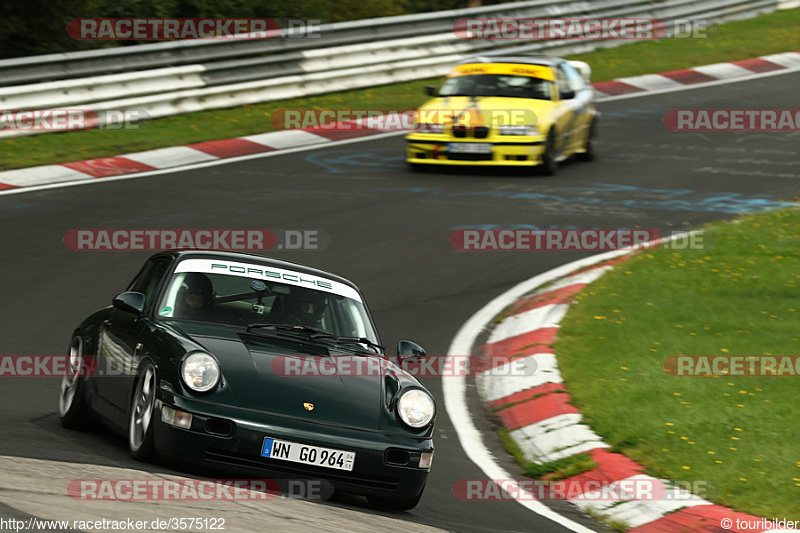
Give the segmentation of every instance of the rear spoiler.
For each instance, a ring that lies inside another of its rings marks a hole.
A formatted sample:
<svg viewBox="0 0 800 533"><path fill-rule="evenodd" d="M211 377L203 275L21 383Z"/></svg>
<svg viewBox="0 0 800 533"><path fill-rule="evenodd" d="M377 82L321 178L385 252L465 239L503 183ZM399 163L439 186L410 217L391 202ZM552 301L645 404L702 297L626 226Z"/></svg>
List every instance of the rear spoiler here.
<svg viewBox="0 0 800 533"><path fill-rule="evenodd" d="M574 68L580 72L584 79L587 84L591 84L591 68L588 63L580 61L568 60L567 63Z"/></svg>

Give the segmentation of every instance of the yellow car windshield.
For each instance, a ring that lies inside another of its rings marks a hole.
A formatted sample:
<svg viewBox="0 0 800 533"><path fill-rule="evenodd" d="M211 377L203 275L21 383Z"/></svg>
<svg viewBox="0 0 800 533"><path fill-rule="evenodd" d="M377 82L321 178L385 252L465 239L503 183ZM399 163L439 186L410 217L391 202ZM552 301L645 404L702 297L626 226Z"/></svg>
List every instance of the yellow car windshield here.
<svg viewBox="0 0 800 533"><path fill-rule="evenodd" d="M500 97L551 100L551 81L529 76L521 76L501 74L476 74L448 78L438 92L438 96L443 97L465 96L472 97Z"/></svg>

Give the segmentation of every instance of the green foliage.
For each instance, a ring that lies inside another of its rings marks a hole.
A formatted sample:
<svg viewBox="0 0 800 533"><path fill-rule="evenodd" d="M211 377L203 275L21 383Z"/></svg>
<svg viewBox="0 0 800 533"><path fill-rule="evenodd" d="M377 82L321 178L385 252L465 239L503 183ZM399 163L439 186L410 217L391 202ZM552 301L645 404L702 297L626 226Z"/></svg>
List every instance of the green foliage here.
<svg viewBox="0 0 800 533"><path fill-rule="evenodd" d="M589 454L580 453L554 461L545 463L541 463L529 462L525 468L525 475L534 478L541 478L545 476L551 481L555 481L568 478L591 470L598 466L597 464Z"/></svg>
<svg viewBox="0 0 800 533"><path fill-rule="evenodd" d="M800 457L797 452L797 407L800 397L795 377L746 376L676 377L665 372L665 360L674 355L798 355L799 350L797 290L800 279L800 209L794 208L744 216L732 223L718 223L707 227L714 246L701 250L645 250L584 289L562 323L555 347L563 377L575 404L603 439L644 466L651 474L676 480L709 481L719 488L718 494L702 495L712 501L761 516L800 519Z"/></svg>

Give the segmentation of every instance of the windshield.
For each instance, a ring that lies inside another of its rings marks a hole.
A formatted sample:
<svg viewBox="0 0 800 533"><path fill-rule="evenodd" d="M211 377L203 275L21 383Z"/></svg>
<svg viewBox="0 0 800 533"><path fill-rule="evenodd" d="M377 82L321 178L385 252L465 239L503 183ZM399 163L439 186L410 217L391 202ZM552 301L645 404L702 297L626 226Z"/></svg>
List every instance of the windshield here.
<svg viewBox="0 0 800 533"><path fill-rule="evenodd" d="M363 337L377 343L378 339L359 293L350 286L320 277L262 265L212 260L188 259L179 264L168 283L157 311L158 317L245 326L255 323L310 327L336 336Z"/></svg>
<svg viewBox="0 0 800 533"><path fill-rule="evenodd" d="M439 97L454 96L487 96L551 100L551 82L536 77L496 74L482 74L480 75L470 75L448 78L444 83L438 93Z"/></svg>

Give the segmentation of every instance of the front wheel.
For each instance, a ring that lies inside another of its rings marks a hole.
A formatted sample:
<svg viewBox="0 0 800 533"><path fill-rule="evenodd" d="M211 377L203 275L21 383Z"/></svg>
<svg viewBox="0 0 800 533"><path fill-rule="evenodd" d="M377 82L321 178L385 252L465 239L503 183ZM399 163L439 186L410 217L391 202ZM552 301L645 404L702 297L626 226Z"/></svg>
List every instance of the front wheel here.
<svg viewBox="0 0 800 533"><path fill-rule="evenodd" d="M541 168L542 173L547 176L552 176L556 174L558 169L558 165L555 147L555 133L553 129L551 129L548 134L545 144L545 149L543 155L542 154Z"/></svg>
<svg viewBox="0 0 800 533"><path fill-rule="evenodd" d="M72 429L79 429L85 427L88 423L91 417L84 391L85 383L81 376L84 367L83 352L83 342L81 336L76 334L70 343L66 374L62 377L58 405L58 413L62 426Z"/></svg>
<svg viewBox="0 0 800 533"><path fill-rule="evenodd" d="M136 384L129 412L129 436L128 440L130 455L135 459L142 461L147 461L155 458L155 449L153 432L156 383L155 369L152 363L147 363L140 371Z"/></svg>

